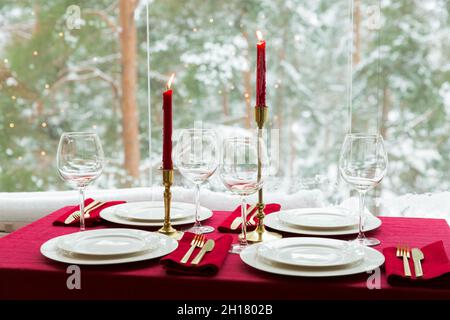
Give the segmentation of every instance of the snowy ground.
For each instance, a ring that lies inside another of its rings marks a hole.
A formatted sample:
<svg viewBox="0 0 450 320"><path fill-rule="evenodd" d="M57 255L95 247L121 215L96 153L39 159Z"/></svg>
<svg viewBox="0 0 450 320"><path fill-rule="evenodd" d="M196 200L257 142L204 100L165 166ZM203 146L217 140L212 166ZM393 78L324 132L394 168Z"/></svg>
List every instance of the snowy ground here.
<svg viewBox="0 0 450 320"><path fill-rule="evenodd" d="M389 216L422 217L431 218L439 218L446 219L449 224L450 222L450 192L439 192L441 193L427 194L408 194L401 196L381 200L381 209L382 215Z"/></svg>

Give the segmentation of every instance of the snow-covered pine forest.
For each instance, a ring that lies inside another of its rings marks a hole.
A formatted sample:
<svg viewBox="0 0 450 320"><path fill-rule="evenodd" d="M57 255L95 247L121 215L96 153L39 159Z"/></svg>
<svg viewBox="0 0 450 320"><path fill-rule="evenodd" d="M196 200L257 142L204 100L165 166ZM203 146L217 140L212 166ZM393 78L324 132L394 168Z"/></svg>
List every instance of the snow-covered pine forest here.
<svg viewBox="0 0 450 320"><path fill-rule="evenodd" d="M450 38L450 2L446 0L237 0L222 1L178 0L100 0L96 1L66 0L2 0L0 6L0 191L58 190L67 188L57 175L54 160L60 134L64 131L91 130L100 135L109 162L97 187L149 186L151 176L154 184L158 183L161 148L161 94L169 75L175 71L174 96L174 128L192 127L196 121L203 121L203 125L217 128L225 134L253 128L256 44L255 30L262 29L267 43L267 99L270 110L268 128L280 130L280 168L269 187L293 192L317 175L338 179L337 163L344 134L351 127L353 131L366 132L380 131L386 139L390 162L389 172L378 192L398 194L444 190L450 186ZM213 180L210 187L217 190L221 185ZM147 59L148 47L150 55L150 71Z"/></svg>

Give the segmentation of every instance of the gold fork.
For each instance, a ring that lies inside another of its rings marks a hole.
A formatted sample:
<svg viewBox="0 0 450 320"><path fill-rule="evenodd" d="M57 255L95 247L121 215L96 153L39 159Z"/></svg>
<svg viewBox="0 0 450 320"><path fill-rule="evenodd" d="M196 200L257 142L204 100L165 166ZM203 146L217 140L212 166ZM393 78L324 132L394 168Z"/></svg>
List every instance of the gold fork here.
<svg viewBox="0 0 450 320"><path fill-rule="evenodd" d="M411 277L411 272L408 259L410 258L410 249L408 245L398 245L397 247L396 256L398 257L403 257L404 273L406 277Z"/></svg>
<svg viewBox="0 0 450 320"><path fill-rule="evenodd" d="M189 249L180 261L182 263L187 263L194 250L196 247L201 248L202 248L205 242L206 238L206 236L202 234L196 234L192 240L191 242L191 246Z"/></svg>
<svg viewBox="0 0 450 320"><path fill-rule="evenodd" d="M91 206L86 208L85 211L84 217L87 218L91 217L90 216L90 212L104 205L107 202L103 202L97 201L98 202ZM81 214L81 213L79 210L68 217L65 222L67 224L69 224L76 220L80 218Z"/></svg>
<svg viewBox="0 0 450 320"><path fill-rule="evenodd" d="M255 226L256 224L256 222L254 220L257 214L258 214L258 210L257 208L253 214L252 214L250 218L246 223L247 226ZM256 206L256 205L252 208L251 207L252 211ZM251 212L250 210L249 212Z"/></svg>
<svg viewBox="0 0 450 320"><path fill-rule="evenodd" d="M67 217L65 221L65 224L69 224L75 220L75 217L79 217L80 213L80 210L76 210ZM89 204L90 205L85 206L85 211L95 206L100 202L95 200L94 201Z"/></svg>

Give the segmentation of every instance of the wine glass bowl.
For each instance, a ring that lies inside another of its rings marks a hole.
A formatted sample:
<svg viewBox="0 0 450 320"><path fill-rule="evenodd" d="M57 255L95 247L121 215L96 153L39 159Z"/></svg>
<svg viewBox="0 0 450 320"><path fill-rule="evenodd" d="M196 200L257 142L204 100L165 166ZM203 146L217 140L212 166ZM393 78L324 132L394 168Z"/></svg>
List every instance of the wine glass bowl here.
<svg viewBox="0 0 450 320"><path fill-rule="evenodd" d="M247 196L252 194L259 190L261 187L261 183L255 182L254 180L240 179L224 178L223 181L225 187L233 193L242 196Z"/></svg>
<svg viewBox="0 0 450 320"><path fill-rule="evenodd" d="M387 164L383 161L379 162L375 159L368 160L364 161L357 161L353 162L351 159L348 164L346 159L341 160L344 162L340 169L342 177L345 181L351 185L356 189L362 191L367 191L373 188L379 184L382 180L386 172Z"/></svg>
<svg viewBox="0 0 450 320"><path fill-rule="evenodd" d="M66 161L66 164L60 164L62 165L57 167L61 177L72 185L76 187L84 187L88 186L91 182L95 180L101 175L102 171L102 165L97 161L84 161L80 159L75 159L71 161Z"/></svg>
<svg viewBox="0 0 450 320"><path fill-rule="evenodd" d="M96 134L84 132L74 132L72 133L63 133L59 143L57 155L57 168L62 178L71 184L78 187L86 186L92 181L96 179L101 175L103 168L104 156L100 140Z"/></svg>
<svg viewBox="0 0 450 320"><path fill-rule="evenodd" d="M366 238L363 231L364 226L365 214L364 204L365 200L365 193L376 186L381 182L387 171L388 161L383 139L381 135L359 134L347 134L342 147L339 163L339 167L342 178L359 193L359 233L356 240L361 244L370 246L380 244L379 240L372 238Z"/></svg>

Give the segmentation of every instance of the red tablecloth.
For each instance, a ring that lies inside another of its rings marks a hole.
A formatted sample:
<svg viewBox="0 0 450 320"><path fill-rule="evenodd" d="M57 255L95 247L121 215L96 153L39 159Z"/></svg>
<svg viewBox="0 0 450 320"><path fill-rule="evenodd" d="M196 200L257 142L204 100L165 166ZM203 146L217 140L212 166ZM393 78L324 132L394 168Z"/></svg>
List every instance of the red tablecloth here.
<svg viewBox="0 0 450 320"><path fill-rule="evenodd" d="M391 286L387 282L384 272L381 273L381 289L368 290L366 283L370 273L336 278L299 278L273 275L256 270L244 264L237 255L229 255L223 267L215 277L182 276L168 275L157 261L147 261L127 265L105 266L81 266L81 290L68 290L66 284L67 278L66 265L48 260L40 254L39 249L42 243L53 237L77 231L77 227L56 227L51 225L59 213L53 213L5 237L0 239L0 299L177 299L181 300L194 299L422 299L450 299L450 286L435 288ZM394 246L399 243L407 243L411 246L422 246L437 240L443 240L448 255L450 255L450 236L449 227L445 220L435 219L401 218L382 217L383 226L372 234L383 242L376 249L381 250L387 246ZM228 212L215 212L215 216L206 223L214 226L218 225ZM105 224L102 228L117 225Z"/></svg>

